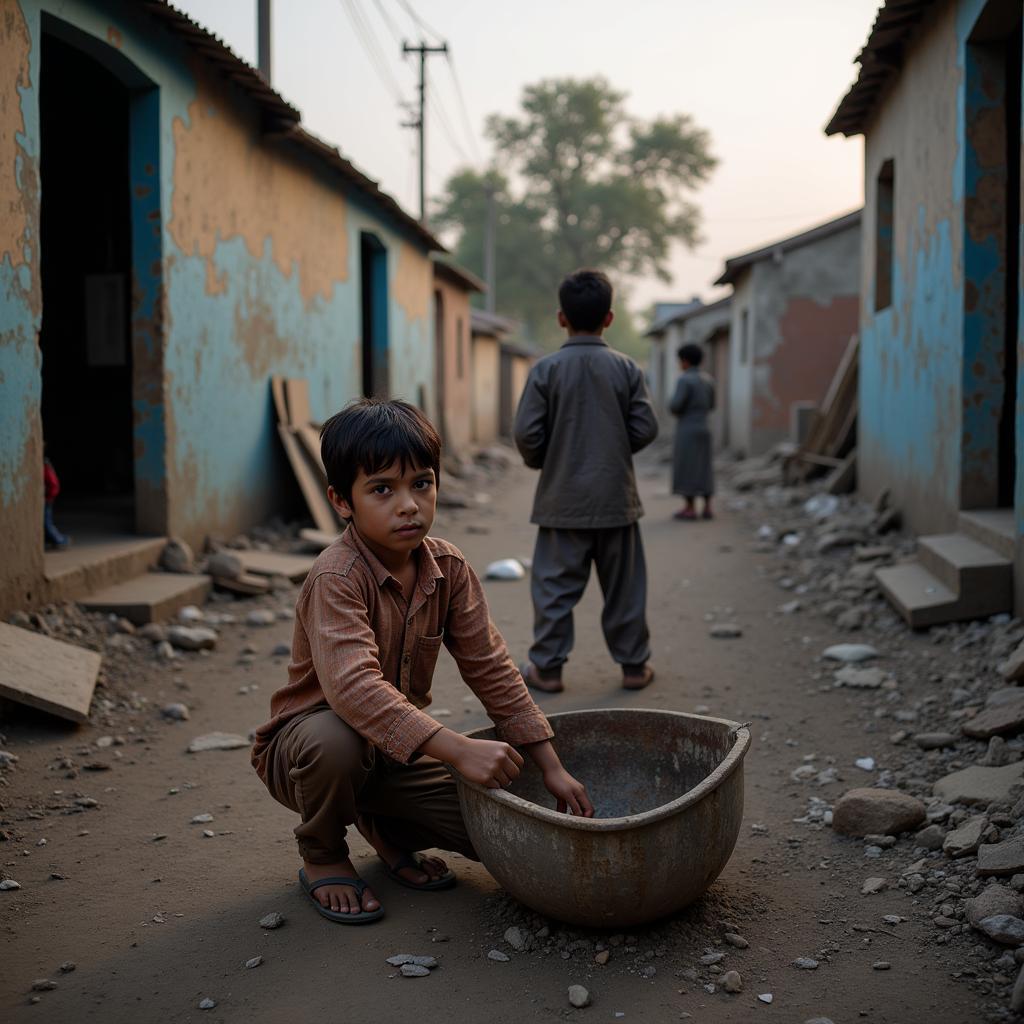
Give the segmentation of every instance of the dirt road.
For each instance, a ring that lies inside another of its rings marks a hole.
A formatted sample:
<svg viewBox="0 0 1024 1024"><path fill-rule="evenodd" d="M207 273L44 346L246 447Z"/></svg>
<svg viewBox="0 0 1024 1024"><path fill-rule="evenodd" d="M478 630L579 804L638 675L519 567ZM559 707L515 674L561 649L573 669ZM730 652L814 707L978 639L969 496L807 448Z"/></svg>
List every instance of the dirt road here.
<svg viewBox="0 0 1024 1024"><path fill-rule="evenodd" d="M291 634L287 620L265 629L225 626L215 653L185 656L180 673L154 663L138 678L135 713L109 712L109 724L67 729L43 717L15 710L0 726L8 749L20 758L0 794L8 841L0 843L0 862L21 889L0 893L0 1017L8 1021L325 1021L516 1022L574 1017L611 1021L781 1021L958 1022L982 1019L978 994L952 976L962 955L934 944L936 926L898 888L862 897L862 882L907 861L865 860L863 844L792 821L806 813L808 791L789 776L807 755L836 759L842 780L828 796L860 783L855 758L885 755L885 739L864 729L860 694L821 691L819 653L839 637L823 619L777 612L785 596L767 577L770 556L752 552L750 525L729 512L713 523L674 523L664 478L647 474L642 481L657 684L639 695L622 691L601 639L596 580L577 612L577 650L567 670L565 694L542 700L545 710L622 706L697 709L753 723L744 825L732 860L706 899L677 918L617 939L606 966L594 963L594 952L610 935L561 936L552 948L516 953L502 939L508 924L538 925L503 899L484 867L452 857L461 882L449 893L414 893L390 883L358 838L356 864L387 906L383 922L360 929L335 926L316 915L298 889L291 814L273 803L248 766L247 750L185 754L192 737L214 730L244 733L266 718L269 694L285 676L283 660L268 653ZM516 468L505 478L483 510L443 513L434 531L460 545L479 571L493 558L531 554L533 532L527 521L534 477ZM529 646L531 616L528 582L486 584L494 618L517 657ZM445 654L437 676L433 709L447 725L464 730L486 722ZM424 979L401 979L384 958L400 952L436 955L441 965ZM742 625L742 638L719 641L708 636L708 616ZM706 991L722 968L741 973L743 992ZM158 708L182 700L192 708L189 722L164 722ZM569 984L586 985L593 1005L574 1011L566 998ZM722 945L723 921L740 931L750 948ZM284 927L265 931L258 921L272 910L285 915ZM909 638L904 659L928 648L927 638ZM98 749L98 738L122 735L126 744ZM728 954L718 966L700 963L710 951ZM51 979L57 988L33 993L35 979ZM820 962L815 970L793 966L800 956ZM488 960L492 948L509 954L508 963ZM105 772L83 770L97 759L112 766ZM895 927L881 922L888 913L908 918ZM250 663L238 663L246 644L256 649ZM83 769L77 778L65 779L69 762ZM99 803L87 809L73 802L83 796Z"/></svg>

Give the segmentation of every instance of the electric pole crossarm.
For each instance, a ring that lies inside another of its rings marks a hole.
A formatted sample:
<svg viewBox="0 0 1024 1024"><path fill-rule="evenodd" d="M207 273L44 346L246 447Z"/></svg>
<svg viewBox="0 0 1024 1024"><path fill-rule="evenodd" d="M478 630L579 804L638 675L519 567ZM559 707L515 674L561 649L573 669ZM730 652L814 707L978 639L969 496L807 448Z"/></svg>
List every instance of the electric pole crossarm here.
<svg viewBox="0 0 1024 1024"><path fill-rule="evenodd" d="M447 43L436 46L429 46L421 42L417 47L403 42L403 54L419 54L419 113L416 121L405 126L418 129L419 173L419 190L420 222L427 224L426 193L426 60L429 55L448 53Z"/></svg>

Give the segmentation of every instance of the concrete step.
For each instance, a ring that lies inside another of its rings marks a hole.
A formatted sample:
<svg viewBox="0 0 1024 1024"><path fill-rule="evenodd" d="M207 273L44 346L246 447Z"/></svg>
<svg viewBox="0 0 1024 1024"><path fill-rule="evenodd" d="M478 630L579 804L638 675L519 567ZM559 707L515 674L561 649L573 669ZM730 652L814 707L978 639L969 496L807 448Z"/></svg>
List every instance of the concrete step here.
<svg viewBox="0 0 1024 1024"><path fill-rule="evenodd" d="M957 595L961 616L966 619L983 617L1012 609L1013 563L989 547L962 533L954 533L921 537L918 542L918 562Z"/></svg>
<svg viewBox="0 0 1024 1024"><path fill-rule="evenodd" d="M211 587L210 576L153 572L96 591L78 602L89 610L117 614L138 625L170 618L186 605L203 603Z"/></svg>
<svg viewBox="0 0 1024 1024"><path fill-rule="evenodd" d="M956 620L957 594L925 569L920 563L909 562L876 570L875 577L886 596L911 627L916 629Z"/></svg>
<svg viewBox="0 0 1024 1024"><path fill-rule="evenodd" d="M958 521L958 530L992 549L1008 560L1014 560L1016 553L1016 535L1014 511L1010 509L979 509L961 512Z"/></svg>
<svg viewBox="0 0 1024 1024"><path fill-rule="evenodd" d="M53 602L76 599L97 590L129 580L155 566L166 542L165 537L143 537L128 534L84 535L76 533L74 543L65 550L46 552L44 556L44 574L46 582L46 600Z"/></svg>

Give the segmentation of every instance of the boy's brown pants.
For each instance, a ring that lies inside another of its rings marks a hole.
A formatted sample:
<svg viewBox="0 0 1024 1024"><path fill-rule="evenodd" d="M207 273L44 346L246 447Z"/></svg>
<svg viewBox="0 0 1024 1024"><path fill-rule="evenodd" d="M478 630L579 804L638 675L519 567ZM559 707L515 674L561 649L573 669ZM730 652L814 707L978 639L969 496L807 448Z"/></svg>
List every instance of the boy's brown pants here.
<svg viewBox="0 0 1024 1024"><path fill-rule="evenodd" d="M474 860L478 858L465 830L454 780L443 765L427 757L406 766L387 758L327 707L296 716L276 734L267 752L265 783L273 798L301 815L302 823L294 829L301 857L309 863L332 863L349 857L346 828L355 823L357 815L371 820L380 836L399 850L411 852L435 847L460 853Z"/></svg>

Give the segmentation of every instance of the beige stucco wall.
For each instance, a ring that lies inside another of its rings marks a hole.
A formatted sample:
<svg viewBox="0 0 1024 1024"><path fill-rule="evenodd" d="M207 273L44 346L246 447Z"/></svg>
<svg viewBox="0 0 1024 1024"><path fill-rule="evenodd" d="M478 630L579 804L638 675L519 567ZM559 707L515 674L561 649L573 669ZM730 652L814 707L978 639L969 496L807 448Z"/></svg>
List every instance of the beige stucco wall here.
<svg viewBox="0 0 1024 1024"><path fill-rule="evenodd" d="M500 360L500 345L496 338L477 334L472 340L472 440L478 444L487 444L495 439L499 432Z"/></svg>
<svg viewBox="0 0 1024 1024"><path fill-rule="evenodd" d="M440 318L435 317L435 349L438 375L442 375L443 406L440 392L435 401L435 421L441 427L446 447L455 452L465 449L472 441L472 418L471 397L472 367L469 293L464 289L443 279L436 272L434 278L435 300L440 296L442 313ZM436 335L439 326L443 336L439 340Z"/></svg>

